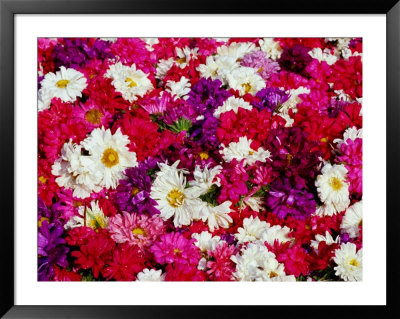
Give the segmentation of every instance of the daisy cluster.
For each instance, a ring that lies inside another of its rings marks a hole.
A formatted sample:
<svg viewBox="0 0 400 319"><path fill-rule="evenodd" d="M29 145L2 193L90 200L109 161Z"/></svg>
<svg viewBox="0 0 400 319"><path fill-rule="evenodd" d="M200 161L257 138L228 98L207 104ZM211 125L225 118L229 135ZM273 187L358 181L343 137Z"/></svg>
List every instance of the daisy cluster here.
<svg viewBox="0 0 400 319"><path fill-rule="evenodd" d="M38 279L46 281L310 281L362 281L362 41L358 38L88 38L40 38L38 46Z"/></svg>

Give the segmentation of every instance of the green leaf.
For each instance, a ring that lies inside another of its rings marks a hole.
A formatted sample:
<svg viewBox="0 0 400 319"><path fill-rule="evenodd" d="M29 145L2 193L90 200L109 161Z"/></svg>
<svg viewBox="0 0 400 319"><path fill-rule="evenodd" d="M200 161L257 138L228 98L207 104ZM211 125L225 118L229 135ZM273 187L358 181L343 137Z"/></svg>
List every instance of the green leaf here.
<svg viewBox="0 0 400 319"><path fill-rule="evenodd" d="M182 131L187 131L191 128L192 124L192 121L183 117L182 117L178 119L179 120L175 122L171 125L168 125L169 130L170 130L175 133L178 133Z"/></svg>
<svg viewBox="0 0 400 319"><path fill-rule="evenodd" d="M213 206L218 206L218 202L217 200L220 194L221 191L222 190L215 185L212 185L206 194L204 194L198 197L203 201L206 202Z"/></svg>

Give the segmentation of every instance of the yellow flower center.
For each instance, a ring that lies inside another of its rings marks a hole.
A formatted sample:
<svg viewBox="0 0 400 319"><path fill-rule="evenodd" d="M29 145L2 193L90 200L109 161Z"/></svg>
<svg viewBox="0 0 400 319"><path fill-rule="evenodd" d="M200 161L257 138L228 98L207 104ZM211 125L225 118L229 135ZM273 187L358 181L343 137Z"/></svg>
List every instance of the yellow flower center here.
<svg viewBox="0 0 400 319"><path fill-rule="evenodd" d="M70 81L69 80L65 80L65 79L63 80L59 80L56 84L58 88L64 88L68 85Z"/></svg>
<svg viewBox="0 0 400 319"><path fill-rule="evenodd" d="M320 141L325 143L328 142L328 138L326 137L322 138L321 137Z"/></svg>
<svg viewBox="0 0 400 319"><path fill-rule="evenodd" d="M290 166L292 162L293 156L292 154L288 154L286 155L287 161L287 166Z"/></svg>
<svg viewBox="0 0 400 319"><path fill-rule="evenodd" d="M339 191L343 186L343 182L342 184L341 180L336 177L332 177L334 178L331 178L330 183L329 182L330 186L334 189L332 190Z"/></svg>
<svg viewBox="0 0 400 319"><path fill-rule="evenodd" d="M180 65L181 64L186 62L186 59L184 58L181 58L177 59L177 61Z"/></svg>
<svg viewBox="0 0 400 319"><path fill-rule="evenodd" d="M119 162L119 157L118 152L111 148L107 148L103 153L102 159L101 160L104 165L109 168L110 168L118 164Z"/></svg>
<svg viewBox="0 0 400 319"><path fill-rule="evenodd" d="M269 275L269 278L273 278L278 276L278 274L276 272L272 271L271 271Z"/></svg>
<svg viewBox="0 0 400 319"><path fill-rule="evenodd" d="M209 157L208 153L206 152L200 152L199 155L202 160L207 160Z"/></svg>
<svg viewBox="0 0 400 319"><path fill-rule="evenodd" d="M249 156L250 154L250 156L254 154L254 151L250 150L248 153Z"/></svg>
<svg viewBox="0 0 400 319"><path fill-rule="evenodd" d="M174 189L170 191L167 196L167 200L170 205L171 206L175 208L181 206L185 197L183 193L180 190Z"/></svg>
<svg viewBox="0 0 400 319"><path fill-rule="evenodd" d="M261 67L256 71L259 73L261 73L263 70L263 68Z"/></svg>
<svg viewBox="0 0 400 319"><path fill-rule="evenodd" d="M39 221L38 222L38 227L41 227L42 224L45 220L49 222L49 219L45 217L41 217Z"/></svg>
<svg viewBox="0 0 400 319"><path fill-rule="evenodd" d="M359 264L356 259L352 259L350 262L350 265L357 267L358 267Z"/></svg>
<svg viewBox="0 0 400 319"><path fill-rule="evenodd" d="M93 216L92 214L91 216L87 215L90 219L88 223L88 226L94 230L96 230L99 228L106 228L108 224L107 220L103 216L96 214L98 215Z"/></svg>
<svg viewBox="0 0 400 319"><path fill-rule="evenodd" d="M128 77L125 79L125 82L129 82L128 86L131 87L136 87L137 85L137 83L132 79Z"/></svg>
<svg viewBox="0 0 400 319"><path fill-rule="evenodd" d="M38 178L39 180L42 184L46 184L46 183L48 179L43 176L41 176Z"/></svg>
<svg viewBox="0 0 400 319"><path fill-rule="evenodd" d="M178 254L181 253L181 250L176 248L176 249L173 250L174 254Z"/></svg>
<svg viewBox="0 0 400 319"><path fill-rule="evenodd" d="M140 189L136 187L133 187L131 191L131 195L134 196L136 196L140 191Z"/></svg>
<svg viewBox="0 0 400 319"><path fill-rule="evenodd" d="M138 228L134 228L132 231L132 234L136 237L140 235L145 236L147 235L144 229L143 229L139 227L136 227Z"/></svg>
<svg viewBox="0 0 400 319"><path fill-rule="evenodd" d="M249 82L242 84L241 86L245 89L245 93L249 93L251 91L252 87Z"/></svg>
<svg viewBox="0 0 400 319"><path fill-rule="evenodd" d="M85 114L85 118L89 123L97 125L100 124L102 116L103 116L102 112L95 108L90 110Z"/></svg>
<svg viewBox="0 0 400 319"><path fill-rule="evenodd" d="M73 204L74 209L75 208L79 207L83 205L81 201L74 201Z"/></svg>

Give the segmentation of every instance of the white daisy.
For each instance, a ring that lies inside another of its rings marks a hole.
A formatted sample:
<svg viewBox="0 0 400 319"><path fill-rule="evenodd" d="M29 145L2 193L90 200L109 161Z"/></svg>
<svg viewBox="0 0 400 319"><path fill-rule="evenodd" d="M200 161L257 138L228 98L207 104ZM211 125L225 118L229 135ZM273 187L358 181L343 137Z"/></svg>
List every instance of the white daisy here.
<svg viewBox="0 0 400 319"><path fill-rule="evenodd" d="M335 64L338 59L336 56L331 54L329 49L325 49L323 52L321 48L314 48L314 49L308 52L308 53L312 58L316 59L320 62L324 61L329 65Z"/></svg>
<svg viewBox="0 0 400 319"><path fill-rule="evenodd" d="M187 47L183 48L176 48L176 52L178 57L176 61L177 65L181 68L183 69L184 68L188 65L191 60L193 60L197 59L198 52L198 48L191 49Z"/></svg>
<svg viewBox="0 0 400 319"><path fill-rule="evenodd" d="M226 162L231 162L234 158L239 162L244 159L244 165L252 165L258 161L262 162L266 162L266 160L270 158L271 155L269 151L264 149L260 147L256 150L252 149L251 146L252 140L245 136L239 138L239 142L231 142L227 147L223 144L221 144L223 148L220 152L223 156L223 157Z"/></svg>
<svg viewBox="0 0 400 319"><path fill-rule="evenodd" d="M108 225L109 219L106 215L105 217L103 210L99 206L98 201L92 201L90 207L86 207L86 222L85 219L85 206L80 206L78 211L80 216L72 216L69 220L64 226L65 229L73 229L71 228L86 226L91 228L96 231L99 228L105 229Z"/></svg>
<svg viewBox="0 0 400 319"><path fill-rule="evenodd" d="M328 163L322 168L321 172L322 174L317 176L315 184L317 188L318 193L321 200L325 205L324 212L325 215L331 215L342 212L348 207L350 203L349 194L349 185L346 181L347 174L347 170L344 165L332 165Z"/></svg>
<svg viewBox="0 0 400 319"><path fill-rule="evenodd" d="M234 57L225 55L223 56L209 56L206 60L206 64L199 65L198 70L202 76L206 78L210 77L214 80L217 79L221 80L223 84L227 84L227 75L231 73L232 71L240 66Z"/></svg>
<svg viewBox="0 0 400 319"><path fill-rule="evenodd" d="M162 270L147 269L143 269L140 273L137 274L137 281L164 281L166 273L162 274Z"/></svg>
<svg viewBox="0 0 400 319"><path fill-rule="evenodd" d="M255 47L254 43L248 42L244 42L238 43L234 42L227 46L221 46L217 48L217 54L220 56L228 56L232 58L234 58L235 61L239 60L239 61L248 53L254 50L256 48Z"/></svg>
<svg viewBox="0 0 400 319"><path fill-rule="evenodd" d="M49 108L51 99L54 98L60 98L64 102L74 102L77 98L82 96L82 91L86 88L87 84L85 76L80 72L74 69L70 68L67 69L63 66L61 66L59 71L55 73L50 72L46 74L44 78L41 82L41 88L39 91L39 99L40 109L44 109Z"/></svg>
<svg viewBox="0 0 400 319"><path fill-rule="evenodd" d="M132 102L138 99L138 97L143 97L148 91L153 89L153 85L148 78L146 73L141 70L137 70L135 63L130 67L124 65L120 62L119 62L110 66L105 76L112 79L112 83L116 91L122 94L122 97L130 102Z"/></svg>
<svg viewBox="0 0 400 319"><path fill-rule="evenodd" d="M356 249L356 245L348 242L341 245L340 248L335 250L335 257L333 257L334 262L338 265L333 269L337 272L334 273L345 281L362 281L362 248L357 253Z"/></svg>
<svg viewBox="0 0 400 319"><path fill-rule="evenodd" d="M98 192L103 188L98 185L101 179L101 175L91 164L89 156L82 155L82 146L75 144L70 140L69 142L64 144L61 150L61 156L56 160L52 166L52 174L59 177L55 179L58 185L67 189L73 189L73 196L79 198L88 198L92 192Z"/></svg>
<svg viewBox="0 0 400 319"><path fill-rule="evenodd" d="M341 233L348 233L350 238L355 238L359 236L359 226L362 225L362 199L361 201L354 203L352 206L348 207L343 218L340 226L341 230Z"/></svg>
<svg viewBox="0 0 400 319"><path fill-rule="evenodd" d="M279 44L279 42L273 40L273 38L266 38L259 40L260 49L264 52L267 53L267 57L273 60L275 60L279 59L283 51Z"/></svg>
<svg viewBox="0 0 400 319"><path fill-rule="evenodd" d="M138 165L135 152L130 152L127 146L130 142L128 136L122 134L119 128L117 130L113 135L109 129L105 130L103 127L94 129L86 139L81 143L90 154L91 165L102 174L100 185L107 188L111 188L115 189L117 187L119 180L123 178L123 173L127 168L134 167Z"/></svg>
<svg viewBox="0 0 400 319"><path fill-rule="evenodd" d="M169 80L166 84L166 91L171 92L171 94L184 99L186 100L189 96L187 94L192 90L190 89L191 85L190 80L182 76L180 80L181 81L176 82Z"/></svg>
<svg viewBox="0 0 400 319"><path fill-rule="evenodd" d="M273 245L274 245L275 240L277 240L281 243L283 243L294 240L294 238L290 238L289 235L291 231L287 226L284 226L283 228L279 225L275 225L271 227L269 227L262 233L260 237L262 242L268 242L268 244Z"/></svg>
<svg viewBox="0 0 400 319"><path fill-rule="evenodd" d="M204 231L199 234L198 233L194 233L192 234L192 238L196 239L196 242L193 244L198 247L199 247L200 251L207 254L207 250L213 251L216 247L218 244L222 244L224 241L218 236L212 236L212 234L206 231Z"/></svg>
<svg viewBox="0 0 400 319"><path fill-rule="evenodd" d="M352 127L346 129L343 135L343 139L334 139L333 142L338 144L336 148L340 149L342 144L347 142L348 139L350 139L353 141L357 138L363 138L363 129L357 129L356 127Z"/></svg>
<svg viewBox="0 0 400 319"><path fill-rule="evenodd" d="M231 257L231 260L236 263L236 270L233 276L240 281L295 281L295 277L292 275L288 277L284 271L284 265L278 262L274 253L268 251L266 247L260 241L255 243L250 243L242 248L240 253Z"/></svg>
<svg viewBox="0 0 400 319"><path fill-rule="evenodd" d="M340 239L340 238L338 235L335 240L328 231L326 231L325 236L319 234L315 235L315 240L311 240L311 242L310 246L316 250L318 250L319 243L323 241L326 242L327 245L331 245L335 243L339 243Z"/></svg>
<svg viewBox="0 0 400 319"><path fill-rule="evenodd" d="M238 229L238 233L234 235L237 240L241 243L249 242L253 242L261 239L264 232L267 231L270 226L270 224L266 222L259 219L259 217L253 218L253 216L250 217L243 220L243 227L239 227Z"/></svg>
<svg viewBox="0 0 400 319"><path fill-rule="evenodd" d="M229 214L229 213L233 211L230 207L233 204L229 201L225 201L225 202L217 206L213 206L208 204L204 205L201 212L202 220L207 223L210 230L212 232L220 227L224 228L228 228L233 221Z"/></svg>
<svg viewBox="0 0 400 319"><path fill-rule="evenodd" d="M202 171L201 167L197 164L193 173L194 180L188 182L198 196L202 195L207 193L212 186L213 185L220 186L220 179L215 177L222 171L222 166L218 165L212 168L213 169L209 169L207 164Z"/></svg>
<svg viewBox="0 0 400 319"><path fill-rule="evenodd" d="M236 114L237 113L239 108L247 109L248 110L252 110L252 105L251 105L246 101L241 98L237 98L233 96L230 97L224 101L223 105L218 107L215 111L213 115L217 118L220 118L220 114L233 110Z"/></svg>
<svg viewBox="0 0 400 319"><path fill-rule="evenodd" d="M172 57L167 60L162 59L158 62L156 70L156 75L154 76L158 79L163 80L169 70L170 70L174 63L174 59Z"/></svg>
<svg viewBox="0 0 400 319"><path fill-rule="evenodd" d="M153 183L150 195L157 203L157 209L161 211L160 216L165 220L174 217L174 223L175 227L179 227L183 225L188 225L195 219L199 219L202 217L201 213L202 209L205 204L199 199L195 191L190 188L186 188L186 178L183 171L176 169L177 161L174 165L170 166L166 164L160 164L161 169L157 174L157 176Z"/></svg>
<svg viewBox="0 0 400 319"><path fill-rule="evenodd" d="M240 95L244 95L248 93L255 95L259 90L264 89L266 85L264 79L259 75L255 69L247 67L241 67L234 70L229 74L227 76L229 87L239 91Z"/></svg>

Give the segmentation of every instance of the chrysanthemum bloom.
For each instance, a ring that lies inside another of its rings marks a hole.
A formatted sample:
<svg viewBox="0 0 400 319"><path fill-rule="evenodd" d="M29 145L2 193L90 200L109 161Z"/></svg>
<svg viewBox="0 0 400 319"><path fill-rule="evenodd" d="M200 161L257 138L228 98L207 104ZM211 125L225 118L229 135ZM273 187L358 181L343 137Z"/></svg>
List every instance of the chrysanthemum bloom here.
<svg viewBox="0 0 400 319"><path fill-rule="evenodd" d="M257 71L252 68L245 67L241 67L232 71L232 73L227 76L229 87L235 90L238 90L241 96L243 96L246 94L250 94L254 95L266 86L264 79L257 73Z"/></svg>
<svg viewBox="0 0 400 319"><path fill-rule="evenodd" d="M235 238L241 243L252 242L261 239L262 235L270 226L270 224L269 224L264 221L260 221L259 217L253 218L252 216L249 218L245 218L243 221L243 227L238 228L238 232L239 233L235 234Z"/></svg>
<svg viewBox="0 0 400 319"><path fill-rule="evenodd" d="M143 269L140 273L137 274L137 281L164 281L165 277L166 274L164 273L163 275L162 270L149 269L145 268L147 269Z"/></svg>
<svg viewBox="0 0 400 319"><path fill-rule="evenodd" d="M137 274L145 267L145 258L140 250L137 246L131 246L127 244L122 244L114 247L112 254L107 262L107 265L102 272L103 275L107 280L114 279L117 281L131 281L135 279Z"/></svg>
<svg viewBox="0 0 400 319"><path fill-rule="evenodd" d="M195 239L189 240L185 238L182 234L178 233L168 233L160 236L158 240L150 247L150 250L154 255L156 261L161 264L172 264L170 263L180 264L178 263L197 265L200 258L200 249L194 245Z"/></svg>
<svg viewBox="0 0 400 319"><path fill-rule="evenodd" d="M333 268L337 271L334 273L345 281L362 281L362 249L356 251L356 245L352 243L345 243L340 246L340 248L335 251L335 256L333 259L337 266Z"/></svg>
<svg viewBox="0 0 400 319"><path fill-rule="evenodd" d="M165 233L165 225L161 218L160 218L155 215L152 218L145 215L130 214L124 211L123 214L117 214L109 220L108 230L112 239L118 243L122 243L126 242L130 245L136 245L142 248L150 246L156 239L160 235Z"/></svg>
<svg viewBox="0 0 400 319"><path fill-rule="evenodd" d="M88 133L89 132L96 128L103 126L107 128L112 120L112 116L107 109L103 106L96 105L93 101L89 101L84 104L80 103L78 107L73 107L73 118L78 118L82 120L86 125Z"/></svg>
<svg viewBox="0 0 400 319"><path fill-rule="evenodd" d="M338 161L345 163L345 166L348 171L347 177L350 184L349 189L350 193L355 193L360 196L362 193L362 138L357 138L353 140L349 139L348 138L346 143L341 143L341 151L342 155L338 157Z"/></svg>
<svg viewBox="0 0 400 319"><path fill-rule="evenodd" d="M90 136L81 143L90 154L88 157L92 163L88 164L101 174L101 178L99 185L108 188L116 188L118 182L123 176L122 174L125 169L137 166L136 156L136 152L130 152L127 146L129 139L126 135L123 135L119 128L113 135L109 129L105 130L103 127L94 129L91 133Z"/></svg>
<svg viewBox="0 0 400 319"><path fill-rule="evenodd" d="M229 200L234 204L239 200L241 195L245 195L248 193L248 189L246 183L249 179L249 177L244 167L243 160L239 163L235 158L231 162L224 165L225 166L222 172L219 176L221 185L222 187L220 195L218 199L220 203Z"/></svg>
<svg viewBox="0 0 400 319"><path fill-rule="evenodd" d="M279 107L289 99L289 94L285 93L286 92L278 88L265 88L257 92L256 96L261 101L256 101L252 104L260 110L267 109L272 112L276 110L278 111Z"/></svg>
<svg viewBox="0 0 400 319"><path fill-rule="evenodd" d="M295 245L284 252L277 256L277 261L284 263L286 273L294 275L295 277L299 277L301 275L306 276L309 272L309 264L306 258L307 254L306 250L298 245Z"/></svg>
<svg viewBox="0 0 400 319"><path fill-rule="evenodd" d="M109 217L105 216L103 210L99 206L98 201L92 201L89 207L80 206L78 210L79 211L79 215L74 216L69 219L68 223L63 226L67 229L78 227L87 226L91 228L96 231L99 229L103 229L107 228L109 221Z"/></svg>
<svg viewBox="0 0 400 319"><path fill-rule="evenodd" d="M237 98L233 96L232 96L225 100L223 104L223 105L217 108L214 113L214 117L219 118L220 114L231 111L231 110L237 113L239 108L250 110L252 109L252 105L241 98Z"/></svg>
<svg viewBox="0 0 400 319"><path fill-rule="evenodd" d="M51 100L54 98L59 98L65 102L72 102L76 101L77 97L81 97L83 89L85 89L87 85L86 79L82 73L71 68L67 69L63 66L55 73L50 72L45 75L45 77L41 83L41 88L39 92L39 104L38 102L39 111L50 107Z"/></svg>
<svg viewBox="0 0 400 319"><path fill-rule="evenodd" d="M261 76L266 82L269 79L271 74L278 72L280 68L278 63L271 60L267 57L268 54L262 51L254 51L246 54L242 59L241 64L243 66L254 68Z"/></svg>
<svg viewBox="0 0 400 319"><path fill-rule="evenodd" d="M177 264L173 263L175 264L168 264L166 267L166 272L165 281L205 281L206 279L206 274L202 271L198 269L195 265L188 265L179 263Z"/></svg>
<svg viewBox="0 0 400 319"><path fill-rule="evenodd" d="M223 243L208 251L208 255L213 259L206 263L208 269L207 274L211 280L218 281L229 281L233 280L233 273L235 270L235 265L231 258L237 251L236 247L233 245L228 245L225 241Z"/></svg>
<svg viewBox="0 0 400 319"><path fill-rule="evenodd" d="M346 211L343 217L342 222L340 226L341 230L341 233L346 233L348 234L350 238L355 238L359 236L360 234L360 226L362 226L362 209L363 205L362 200L360 201L355 203L346 209Z"/></svg>
<svg viewBox="0 0 400 319"><path fill-rule="evenodd" d="M55 266L54 269L55 273L53 279L55 281L80 281L82 280L82 276L74 271L68 271L68 270L64 268L60 269L59 267Z"/></svg>
<svg viewBox="0 0 400 319"><path fill-rule="evenodd" d="M54 266L57 265L61 267L68 267L67 254L69 248L64 245L66 242L62 237L64 229L59 222L49 224L47 220L44 220L39 228L38 235L38 281L46 281L51 280L54 275Z"/></svg>
<svg viewBox="0 0 400 319"><path fill-rule="evenodd" d="M279 64L283 69L303 75L305 75L305 69L310 62L312 61L312 57L307 53L311 50L309 47L305 47L297 44L291 48L285 48L279 60L278 59Z"/></svg>

